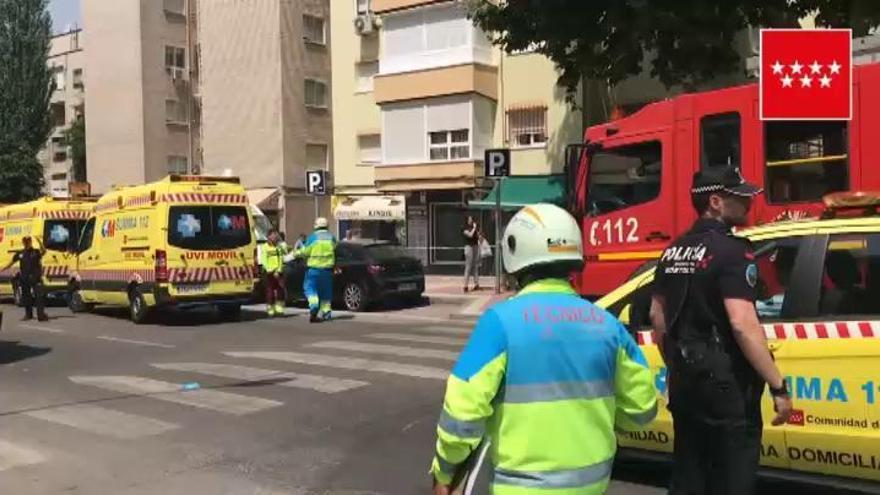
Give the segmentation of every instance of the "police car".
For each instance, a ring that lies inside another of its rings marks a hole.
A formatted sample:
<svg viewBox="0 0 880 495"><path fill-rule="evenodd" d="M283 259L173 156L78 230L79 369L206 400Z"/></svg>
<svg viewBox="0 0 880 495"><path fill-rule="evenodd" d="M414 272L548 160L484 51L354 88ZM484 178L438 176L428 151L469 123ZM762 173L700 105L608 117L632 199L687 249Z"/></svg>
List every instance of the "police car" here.
<svg viewBox="0 0 880 495"><path fill-rule="evenodd" d="M774 412L768 392L761 404L765 421L761 460L765 474L806 479L811 482L864 489L880 481L880 212L880 194L838 193L824 197L826 209L820 218L780 222L747 229L736 234L752 240L758 272L743 274L758 291L757 309L770 347L790 389L796 410L787 424L781 427L769 426ZM597 302L617 316L636 337L653 371L662 406L666 405L666 370L653 339L648 317L654 272L653 267L636 276ZM619 441L624 453L648 454L673 452L673 431L670 413L663 407L656 420L647 431L620 435Z"/></svg>

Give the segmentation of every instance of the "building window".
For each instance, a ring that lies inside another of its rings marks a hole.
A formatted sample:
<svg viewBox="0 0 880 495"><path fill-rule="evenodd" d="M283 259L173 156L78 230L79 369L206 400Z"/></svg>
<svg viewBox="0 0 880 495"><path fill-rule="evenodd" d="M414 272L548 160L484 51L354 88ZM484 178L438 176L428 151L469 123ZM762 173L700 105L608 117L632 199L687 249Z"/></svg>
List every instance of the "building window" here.
<svg viewBox="0 0 880 495"><path fill-rule="evenodd" d="M359 159L359 163L366 164L373 164L381 162L381 134L370 134L368 135L362 135L358 136Z"/></svg>
<svg viewBox="0 0 880 495"><path fill-rule="evenodd" d="M56 150L53 154L53 161L56 162L62 162L66 161L68 157L67 152L66 150Z"/></svg>
<svg viewBox="0 0 880 495"><path fill-rule="evenodd" d="M54 84L55 90L61 91L65 89L66 83L66 75L64 66L57 66L52 68L52 77Z"/></svg>
<svg viewBox="0 0 880 495"><path fill-rule="evenodd" d="M66 181L67 179L67 174L65 173L56 173L51 175L51 180L56 181Z"/></svg>
<svg viewBox="0 0 880 495"><path fill-rule="evenodd" d="M737 167L741 166L741 149L740 138L741 130L740 115L734 112L705 116L700 120L701 158L701 168L732 166Z"/></svg>
<svg viewBox="0 0 880 495"><path fill-rule="evenodd" d="M374 76L378 73L379 67L378 61L371 61L367 62L361 62L356 64L357 92L369 92L373 91L374 85L373 80Z"/></svg>
<svg viewBox="0 0 880 495"><path fill-rule="evenodd" d="M169 155L167 158L167 163L168 173L174 175L184 175L188 173L188 160L186 156L174 155Z"/></svg>
<svg viewBox="0 0 880 495"><path fill-rule="evenodd" d="M833 121L829 122L819 121L815 122L769 122L765 125L767 189L770 204L817 201L825 195L833 192L847 190L849 182L848 171L848 140L846 123Z"/></svg>
<svg viewBox="0 0 880 495"><path fill-rule="evenodd" d="M306 106L318 108L327 108L327 86L325 82L312 79L305 79L304 85L305 95L304 101Z"/></svg>
<svg viewBox="0 0 880 495"><path fill-rule="evenodd" d="M661 144L657 141L606 148L596 153L593 157L589 171L589 215L595 216L620 210L648 202L658 197L661 189L661 177L662 163Z"/></svg>
<svg viewBox="0 0 880 495"><path fill-rule="evenodd" d="M430 160L435 161L465 159L470 158L470 133L468 129L458 129L450 131L437 131L428 133L429 141L429 156Z"/></svg>
<svg viewBox="0 0 880 495"><path fill-rule="evenodd" d="M307 14L303 16L303 38L305 42L314 44L325 45L325 22L323 18Z"/></svg>
<svg viewBox="0 0 880 495"><path fill-rule="evenodd" d="M185 16L185 5L184 0L164 0L164 13L179 16Z"/></svg>
<svg viewBox="0 0 880 495"><path fill-rule="evenodd" d="M186 108L183 103L177 100L170 100L166 100L166 123L183 124L187 122Z"/></svg>
<svg viewBox="0 0 880 495"><path fill-rule="evenodd" d="M306 170L326 170L328 163L328 146L324 144L306 144L305 155Z"/></svg>
<svg viewBox="0 0 880 495"><path fill-rule="evenodd" d="M546 118L547 111L546 107L535 107L531 108L521 108L508 111L508 118L509 138L512 147L530 147L545 146L547 141Z"/></svg>
<svg viewBox="0 0 880 495"><path fill-rule="evenodd" d="M55 102L50 105L51 120L53 127L62 127L66 125L66 106L64 102Z"/></svg>
<svg viewBox="0 0 880 495"><path fill-rule="evenodd" d="M80 90L84 88L83 79L83 69L74 69L72 72L72 86L76 89L80 89Z"/></svg>
<svg viewBox="0 0 880 495"><path fill-rule="evenodd" d="M186 70L186 53L185 48L172 46L165 46L165 62L166 72L170 75L180 75Z"/></svg>

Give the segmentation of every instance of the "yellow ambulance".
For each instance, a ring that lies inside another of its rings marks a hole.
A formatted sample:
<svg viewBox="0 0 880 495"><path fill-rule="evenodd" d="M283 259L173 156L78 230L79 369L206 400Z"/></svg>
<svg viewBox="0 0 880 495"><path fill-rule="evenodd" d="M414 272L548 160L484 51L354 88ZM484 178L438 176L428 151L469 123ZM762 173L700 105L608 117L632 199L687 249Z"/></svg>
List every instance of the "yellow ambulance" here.
<svg viewBox="0 0 880 495"><path fill-rule="evenodd" d="M124 306L129 308L131 319L137 323L143 323L154 309L172 307L184 309L208 305L215 306L225 318L235 319L240 315L241 305L249 300L254 286L256 247L246 193L237 178L171 175L160 181L144 185L119 188L101 197L96 204L94 216L89 219L79 240L76 268L70 280L70 309L75 312L87 311L96 305Z"/></svg>
<svg viewBox="0 0 880 495"><path fill-rule="evenodd" d="M42 260L43 268L43 282L47 297L65 297L70 272L76 261L75 248L79 233L92 213L95 203L89 200L44 197L30 202L0 208L0 268L4 268L0 273L0 297L7 298L11 296L19 306L22 299L20 286L18 282L18 266L12 262L14 255L23 249L23 238L29 236L33 239L35 248L46 250Z"/></svg>

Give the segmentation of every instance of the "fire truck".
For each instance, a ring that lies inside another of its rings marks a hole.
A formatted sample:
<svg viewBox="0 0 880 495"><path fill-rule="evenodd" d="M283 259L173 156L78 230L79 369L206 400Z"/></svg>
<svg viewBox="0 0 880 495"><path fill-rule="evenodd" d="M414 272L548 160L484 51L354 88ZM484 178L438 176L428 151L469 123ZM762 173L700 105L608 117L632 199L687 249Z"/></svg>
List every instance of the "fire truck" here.
<svg viewBox="0 0 880 495"><path fill-rule="evenodd" d="M651 263L674 238L688 229L696 217L689 191L694 172L706 167L738 166L746 179L765 188L765 192L754 200L750 222L757 224L819 215L824 194L852 190L880 190L880 63L853 67L852 121L761 121L759 117L759 92L757 83L683 95L648 105L626 117L586 129L583 143L568 147L566 173L568 207L582 226L586 267L573 281L583 296L593 298L606 294Z"/></svg>

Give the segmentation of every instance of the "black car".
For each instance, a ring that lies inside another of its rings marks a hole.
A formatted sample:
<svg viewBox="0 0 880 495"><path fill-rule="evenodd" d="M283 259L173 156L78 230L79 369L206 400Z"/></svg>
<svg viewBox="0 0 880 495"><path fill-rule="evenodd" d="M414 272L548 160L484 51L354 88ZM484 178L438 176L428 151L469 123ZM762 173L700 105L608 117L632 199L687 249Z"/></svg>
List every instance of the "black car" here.
<svg viewBox="0 0 880 495"><path fill-rule="evenodd" d="M362 240L339 242L336 251L336 264L333 277L334 305L352 311L365 311L375 303L392 298L415 302L420 301L425 288L425 278L421 261L407 254L403 248L385 241ZM303 280L307 269L303 260L298 259L286 264L285 271L288 304L300 303L306 300L303 291Z"/></svg>

